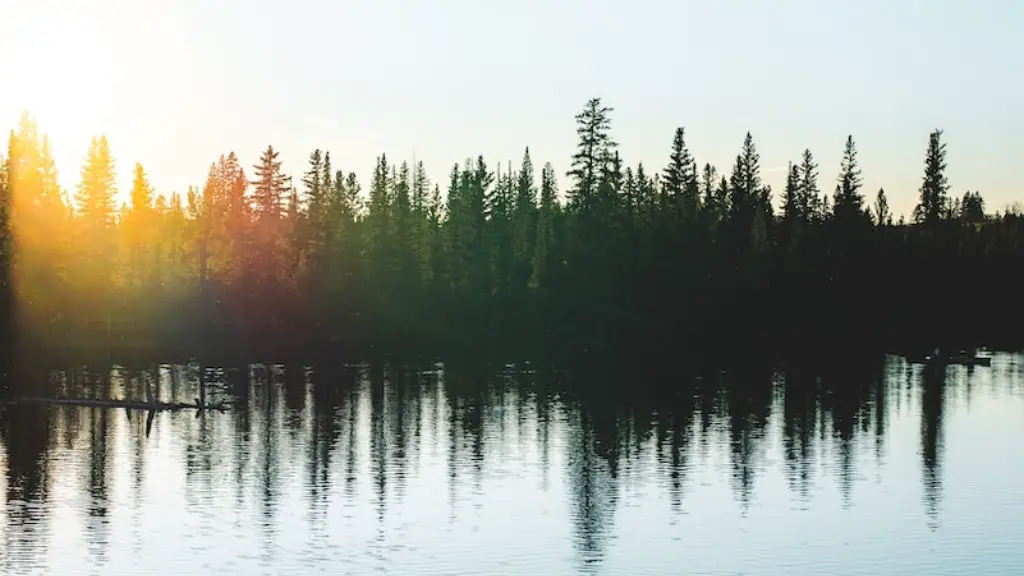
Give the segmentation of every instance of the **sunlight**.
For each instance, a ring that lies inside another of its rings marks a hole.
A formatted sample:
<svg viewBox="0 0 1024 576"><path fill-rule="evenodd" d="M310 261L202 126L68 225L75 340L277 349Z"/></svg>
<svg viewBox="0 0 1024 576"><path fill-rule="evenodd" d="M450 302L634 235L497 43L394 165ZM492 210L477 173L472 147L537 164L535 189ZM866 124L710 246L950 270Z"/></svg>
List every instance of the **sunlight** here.
<svg viewBox="0 0 1024 576"><path fill-rule="evenodd" d="M112 94L124 88L117 83L116 72L111 64L115 38L106 32L106 23L91 5L65 0L19 2L3 9L11 18L8 35L4 41L8 52L19 56L6 62L5 92L0 98L0 111L13 124L24 110L29 111L43 131L50 135L53 154L61 171L61 185L71 191L78 179L77 171L91 137L109 127L112 113Z"/></svg>

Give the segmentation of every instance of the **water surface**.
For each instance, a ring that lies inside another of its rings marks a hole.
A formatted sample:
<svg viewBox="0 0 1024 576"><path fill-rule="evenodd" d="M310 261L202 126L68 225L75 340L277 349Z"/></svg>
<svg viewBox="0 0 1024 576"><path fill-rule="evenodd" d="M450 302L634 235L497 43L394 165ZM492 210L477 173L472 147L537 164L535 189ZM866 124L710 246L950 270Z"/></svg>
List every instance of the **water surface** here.
<svg viewBox="0 0 1024 576"><path fill-rule="evenodd" d="M232 411L159 413L148 424L144 413L72 407L8 409L3 417L0 457L3 505L0 509L0 572L12 574L531 574L1011 574L1024 566L1024 356L995 354L991 367L927 370L892 356L877 366L836 370L829 376L758 372L659 385L680 391L653 393L648 386L617 383L618 393L597 393L608 384L519 371L358 369L332 370L256 366L211 375L210 396L240 400ZM193 400L199 376L195 366L163 366L141 372L119 368L86 376L94 394L141 394L141 383L151 378L161 399ZM53 376L64 387L76 386L84 375L67 371Z"/></svg>

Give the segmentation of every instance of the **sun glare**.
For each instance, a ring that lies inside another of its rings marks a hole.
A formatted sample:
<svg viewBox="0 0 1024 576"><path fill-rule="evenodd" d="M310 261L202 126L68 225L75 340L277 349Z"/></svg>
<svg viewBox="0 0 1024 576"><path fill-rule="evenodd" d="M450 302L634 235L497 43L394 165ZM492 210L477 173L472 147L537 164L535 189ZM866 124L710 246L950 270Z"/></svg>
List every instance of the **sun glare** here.
<svg viewBox="0 0 1024 576"><path fill-rule="evenodd" d="M78 179L77 171L92 136L103 132L110 119L112 95L119 88L110 65L112 40L98 20L98 15L90 10L90 3L81 3L69 0L7 2L9 8L3 8L10 20L6 26L6 53L18 55L6 63L4 94L0 98L0 107L7 122L14 126L23 110L28 111L49 138L53 154L60 170L62 186L70 189Z"/></svg>

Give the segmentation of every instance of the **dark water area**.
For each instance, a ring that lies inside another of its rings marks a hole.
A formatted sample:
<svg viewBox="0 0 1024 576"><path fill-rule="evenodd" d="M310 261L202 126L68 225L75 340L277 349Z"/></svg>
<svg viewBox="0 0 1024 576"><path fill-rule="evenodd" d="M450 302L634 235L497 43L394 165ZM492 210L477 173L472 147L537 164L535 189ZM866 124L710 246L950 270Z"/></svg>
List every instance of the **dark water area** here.
<svg viewBox="0 0 1024 576"><path fill-rule="evenodd" d="M1024 355L995 352L989 366L925 366L894 356L812 369L740 370L694 378L640 368L593 374L446 365L411 367L331 367L255 365L204 370L207 398L232 404L227 411L146 412L61 406L5 406L0 413L0 572L7 574L705 574L719 575L1015 574L1024 564ZM56 395L143 398L146 380L161 400L191 402L199 395L200 368L194 364L57 370L35 385Z"/></svg>

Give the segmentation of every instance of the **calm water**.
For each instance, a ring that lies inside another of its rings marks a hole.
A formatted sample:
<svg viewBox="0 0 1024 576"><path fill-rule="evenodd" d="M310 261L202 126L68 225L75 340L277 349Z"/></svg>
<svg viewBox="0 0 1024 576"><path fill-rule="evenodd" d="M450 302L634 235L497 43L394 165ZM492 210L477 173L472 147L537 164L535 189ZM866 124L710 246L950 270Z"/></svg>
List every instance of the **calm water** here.
<svg viewBox="0 0 1024 576"><path fill-rule="evenodd" d="M842 370L829 379L766 374L698 381L677 395L570 394L554 376L433 370L417 373L355 369L329 374L262 366L221 374L210 395L240 400L236 409L223 413L159 413L148 424L144 414L88 408L9 409L3 418L0 526L0 572L12 574L578 574L1020 574L1024 562L1024 357L997 353L990 367L927 371L891 357L875 370ZM116 369L94 386L116 397L139 393L142 379L153 378L162 399L196 397L196 368L165 366L142 373ZM79 375L56 373L54 379L63 387Z"/></svg>

